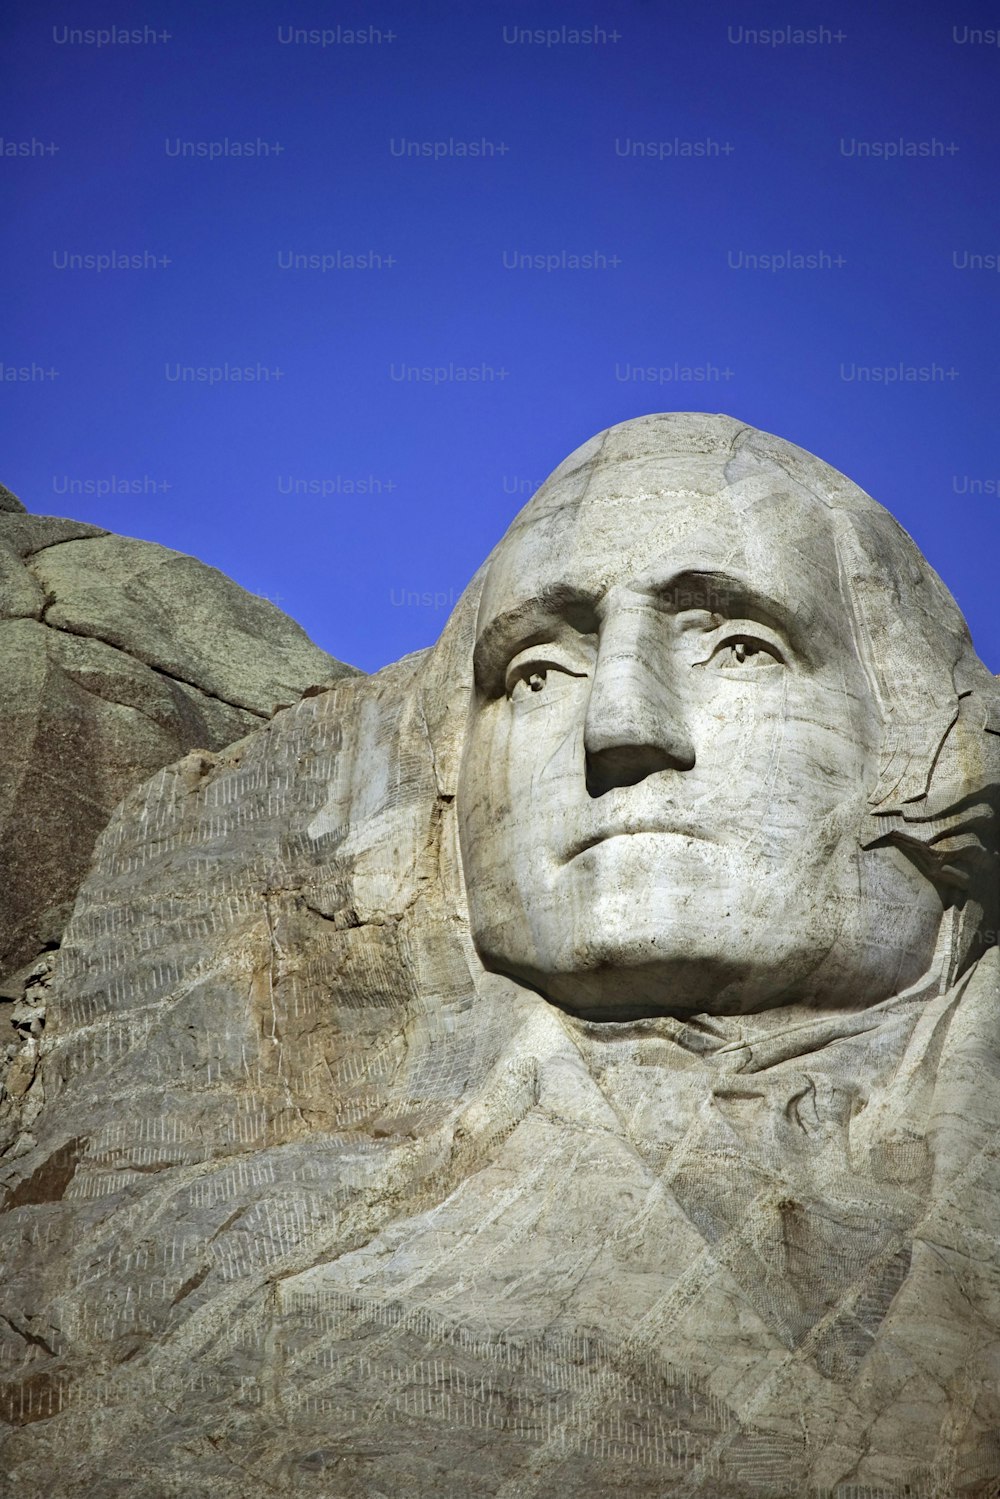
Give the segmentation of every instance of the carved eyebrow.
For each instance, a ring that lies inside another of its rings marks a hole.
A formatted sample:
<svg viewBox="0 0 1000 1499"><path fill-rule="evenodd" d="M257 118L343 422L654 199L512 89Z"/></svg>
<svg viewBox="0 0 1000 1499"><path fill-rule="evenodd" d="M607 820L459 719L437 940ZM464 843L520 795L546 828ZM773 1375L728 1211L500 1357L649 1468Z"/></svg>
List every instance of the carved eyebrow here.
<svg viewBox="0 0 1000 1499"><path fill-rule="evenodd" d="M567 627L581 634L596 633L598 628L597 597L567 584L555 584L496 616L486 624L477 640L473 655L474 674L477 687L488 696L499 696L503 689L505 668L515 651L552 639L554 631Z"/></svg>
<svg viewBox="0 0 1000 1499"><path fill-rule="evenodd" d="M678 613L688 610L704 610L729 618L751 619L768 626L787 636L802 649L797 640L800 622L789 607L758 588L743 576L718 570L686 568L665 579L651 582L641 590L652 596L669 612Z"/></svg>
<svg viewBox="0 0 1000 1499"><path fill-rule="evenodd" d="M554 630L568 627L584 635L599 631L601 594L593 594L566 584L555 584L494 617L483 629L475 645L473 658L476 686L489 697L500 696L506 666L514 652L552 639ZM678 613L690 610L704 610L724 617L754 620L781 633L805 657L795 616L788 607L755 587L746 577L718 570L691 567L679 570L665 579L637 580L636 589L655 600L666 612Z"/></svg>

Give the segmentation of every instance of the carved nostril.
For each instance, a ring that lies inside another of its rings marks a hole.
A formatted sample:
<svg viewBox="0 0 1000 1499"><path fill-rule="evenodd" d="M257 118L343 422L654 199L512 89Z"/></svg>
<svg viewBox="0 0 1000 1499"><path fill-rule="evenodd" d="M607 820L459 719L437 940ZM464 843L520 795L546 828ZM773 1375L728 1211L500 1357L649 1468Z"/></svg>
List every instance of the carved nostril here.
<svg viewBox="0 0 1000 1499"><path fill-rule="evenodd" d="M586 783L588 794L596 798L616 787L633 785L662 770L688 770L694 767L695 759L693 751L678 748L675 752L658 745L628 743L586 753Z"/></svg>

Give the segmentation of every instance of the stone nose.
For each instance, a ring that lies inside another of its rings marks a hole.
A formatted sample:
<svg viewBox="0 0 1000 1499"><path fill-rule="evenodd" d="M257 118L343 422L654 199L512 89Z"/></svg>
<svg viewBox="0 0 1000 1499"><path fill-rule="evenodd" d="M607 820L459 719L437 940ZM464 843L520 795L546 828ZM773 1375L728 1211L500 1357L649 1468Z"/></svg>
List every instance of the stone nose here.
<svg viewBox="0 0 1000 1499"><path fill-rule="evenodd" d="M674 650L674 618L651 606L622 608L605 618L585 723L586 782L589 795L598 797L615 787L633 785L662 770L688 771L695 765L695 751L690 732L681 667Z"/></svg>

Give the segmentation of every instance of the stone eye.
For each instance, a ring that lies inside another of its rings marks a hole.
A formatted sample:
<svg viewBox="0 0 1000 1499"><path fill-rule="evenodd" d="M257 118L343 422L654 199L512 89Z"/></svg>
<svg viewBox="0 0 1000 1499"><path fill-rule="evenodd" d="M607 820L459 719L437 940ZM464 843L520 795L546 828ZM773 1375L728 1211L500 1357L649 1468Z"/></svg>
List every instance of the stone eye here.
<svg viewBox="0 0 1000 1499"><path fill-rule="evenodd" d="M529 694L552 693L565 679L583 677L588 674L573 669L566 660L541 659L536 655L525 652L523 659L517 657L508 667L506 677L506 692L509 699L519 699Z"/></svg>
<svg viewBox="0 0 1000 1499"><path fill-rule="evenodd" d="M533 665L523 670L519 671L508 685L508 696L516 698L529 693L536 694L541 693L546 685L548 674L548 668L543 665Z"/></svg>
<svg viewBox="0 0 1000 1499"><path fill-rule="evenodd" d="M503 689L512 703L542 693L547 698L561 696L561 690L569 684L571 678L581 678L589 674L575 669L567 653L557 645L546 648L546 654L541 655L537 645L519 652L508 664Z"/></svg>
<svg viewBox="0 0 1000 1499"><path fill-rule="evenodd" d="M783 664L783 659L775 647L760 639L748 636L738 636L724 641L719 645L711 658L720 669L748 666L763 668Z"/></svg>

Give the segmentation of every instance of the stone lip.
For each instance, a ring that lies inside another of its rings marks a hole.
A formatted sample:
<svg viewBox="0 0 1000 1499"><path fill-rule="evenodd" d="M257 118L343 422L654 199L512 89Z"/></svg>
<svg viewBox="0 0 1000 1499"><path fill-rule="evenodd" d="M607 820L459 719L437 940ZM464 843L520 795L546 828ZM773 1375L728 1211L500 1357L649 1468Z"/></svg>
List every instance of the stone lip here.
<svg viewBox="0 0 1000 1499"><path fill-rule="evenodd" d="M311 690L357 672L318 648L295 622L218 571L180 552L67 518L31 515L10 491L0 488L0 826L3 830L6 874L0 901L0 981L30 970L41 953L57 945L98 836L121 797L158 770L195 748L216 751L242 737Z"/></svg>

